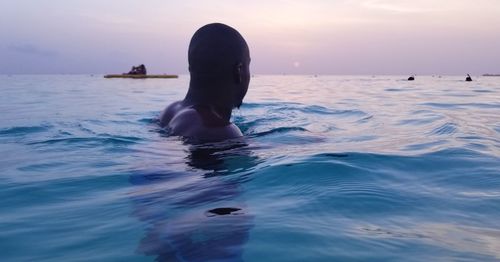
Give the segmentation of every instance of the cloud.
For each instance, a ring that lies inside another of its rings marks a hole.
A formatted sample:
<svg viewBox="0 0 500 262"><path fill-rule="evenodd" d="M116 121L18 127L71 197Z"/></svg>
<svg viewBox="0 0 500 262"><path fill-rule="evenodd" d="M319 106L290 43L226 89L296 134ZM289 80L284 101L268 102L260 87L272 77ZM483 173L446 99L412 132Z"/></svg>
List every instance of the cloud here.
<svg viewBox="0 0 500 262"><path fill-rule="evenodd" d="M433 8L430 8L429 5L421 2L416 2L419 4L415 4L415 1L404 1L382 0L369 0L368 1L364 1L361 5L366 8L371 9L376 9L393 12L400 13L417 13L428 12L433 11Z"/></svg>
<svg viewBox="0 0 500 262"><path fill-rule="evenodd" d="M79 14L83 19L87 20L91 20L96 22L100 24L123 25L128 26L135 25L142 21L138 20L135 20L129 17L120 15L107 13L102 13L100 14L98 13L83 12Z"/></svg>
<svg viewBox="0 0 500 262"><path fill-rule="evenodd" d="M21 54L28 55L46 57L55 57L59 54L55 51L41 48L31 44L13 44L15 45L10 45L6 48L10 51Z"/></svg>

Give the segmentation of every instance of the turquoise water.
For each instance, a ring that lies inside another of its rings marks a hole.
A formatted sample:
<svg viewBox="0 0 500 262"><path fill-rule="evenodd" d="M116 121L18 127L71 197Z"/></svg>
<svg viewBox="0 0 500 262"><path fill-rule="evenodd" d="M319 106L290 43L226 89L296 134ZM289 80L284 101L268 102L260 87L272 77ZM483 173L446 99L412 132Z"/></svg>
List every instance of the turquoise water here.
<svg viewBox="0 0 500 262"><path fill-rule="evenodd" d="M417 261L500 261L500 82L500 78L477 77L469 84L461 76L419 77L413 82L403 81L404 76L257 76L253 77L244 105L234 113L233 120L245 134L245 141L194 146L185 144L177 137L170 137L155 123L160 111L169 103L184 96L189 79L185 76L172 80L104 79L100 76L0 76L0 261ZM226 207L241 209L229 215L216 215L209 210Z"/></svg>

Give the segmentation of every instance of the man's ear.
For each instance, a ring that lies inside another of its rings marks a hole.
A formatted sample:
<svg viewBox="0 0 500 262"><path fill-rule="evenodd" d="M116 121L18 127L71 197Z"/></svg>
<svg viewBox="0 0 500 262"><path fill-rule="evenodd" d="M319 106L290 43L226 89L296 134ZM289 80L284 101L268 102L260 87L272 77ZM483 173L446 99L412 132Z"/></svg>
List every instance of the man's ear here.
<svg viewBox="0 0 500 262"><path fill-rule="evenodd" d="M243 82L242 77L243 63L240 62L235 65L233 75L234 73L234 79L237 84L239 84Z"/></svg>

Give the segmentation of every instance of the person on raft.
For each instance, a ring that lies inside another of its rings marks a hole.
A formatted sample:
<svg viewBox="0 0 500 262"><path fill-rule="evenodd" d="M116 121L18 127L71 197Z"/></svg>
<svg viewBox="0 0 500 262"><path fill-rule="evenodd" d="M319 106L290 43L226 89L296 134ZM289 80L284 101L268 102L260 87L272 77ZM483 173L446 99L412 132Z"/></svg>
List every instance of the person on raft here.
<svg viewBox="0 0 500 262"><path fill-rule="evenodd" d="M128 74L133 75L145 75L147 74L146 67L145 68L144 64L142 64L138 66L133 66L131 70L130 70Z"/></svg>

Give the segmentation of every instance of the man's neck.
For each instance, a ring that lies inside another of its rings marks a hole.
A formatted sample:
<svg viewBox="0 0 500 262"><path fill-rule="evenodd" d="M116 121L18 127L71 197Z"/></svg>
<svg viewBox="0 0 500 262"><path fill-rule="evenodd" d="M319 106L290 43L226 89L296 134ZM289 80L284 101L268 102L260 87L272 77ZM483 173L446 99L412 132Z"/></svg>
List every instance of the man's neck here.
<svg viewBox="0 0 500 262"><path fill-rule="evenodd" d="M217 98L216 95L218 94L203 94L202 92L198 92L190 88L183 102L184 106L204 106L208 107L211 112L219 118L227 122L231 119L232 107L230 106L222 106L228 103L222 103L222 100L215 100L212 98Z"/></svg>

